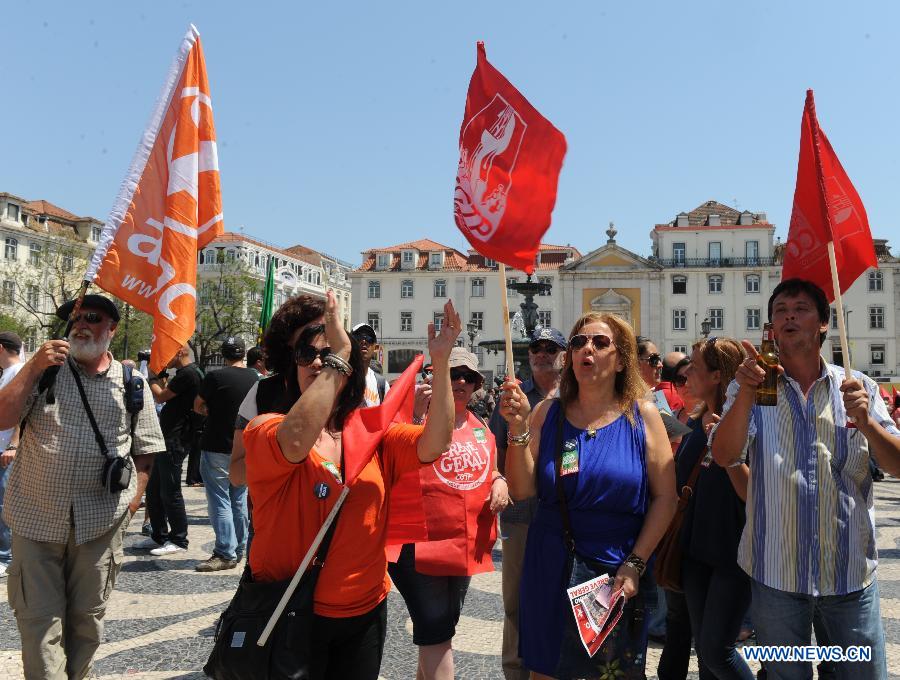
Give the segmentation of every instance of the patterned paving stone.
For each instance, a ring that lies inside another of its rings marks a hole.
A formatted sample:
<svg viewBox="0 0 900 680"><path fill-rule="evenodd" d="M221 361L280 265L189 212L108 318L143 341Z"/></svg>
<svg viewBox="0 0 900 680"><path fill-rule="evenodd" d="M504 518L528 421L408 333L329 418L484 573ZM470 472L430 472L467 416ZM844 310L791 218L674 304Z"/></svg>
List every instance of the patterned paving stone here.
<svg viewBox="0 0 900 680"><path fill-rule="evenodd" d="M97 655L95 674L104 680L122 678L198 680L205 677L201 670L210 650L214 623L235 589L243 564L234 570L205 574L194 571L194 566L212 553L213 532L206 522L206 503L201 489L186 489L191 546L188 551L160 559L131 547L140 540L140 521L133 522L126 540L126 560L108 607L105 640ZM499 548L494 555L496 571L473 577L454 643L457 677L466 680L503 678L500 669L500 649L502 634L502 608L499 567L502 556ZM900 678L900 481L893 479L875 486L880 564L878 573L890 676ZM415 678L417 651L411 640L412 627L403 600L395 591L388 598L388 632L381 678L385 680ZM20 680L22 676L15 622L6 601L6 580L0 580L0 680ZM652 643L648 651L648 677L654 677L662 646ZM696 660L692 657L690 678L697 678Z"/></svg>

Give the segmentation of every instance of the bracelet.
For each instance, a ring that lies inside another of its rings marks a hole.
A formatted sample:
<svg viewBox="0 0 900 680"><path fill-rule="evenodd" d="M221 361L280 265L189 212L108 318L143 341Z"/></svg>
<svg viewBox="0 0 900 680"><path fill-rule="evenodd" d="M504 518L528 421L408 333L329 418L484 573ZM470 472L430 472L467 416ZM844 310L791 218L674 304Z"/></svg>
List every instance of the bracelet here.
<svg viewBox="0 0 900 680"><path fill-rule="evenodd" d="M6 447L5 450L9 451L10 450L14 451L17 450L17 445L10 445Z"/></svg>
<svg viewBox="0 0 900 680"><path fill-rule="evenodd" d="M627 565L637 571L639 577L643 576L643 575L646 570L646 563L638 556L634 553L632 553L624 560L623 565Z"/></svg>
<svg viewBox="0 0 900 680"><path fill-rule="evenodd" d="M492 484L499 480L502 480L508 484L508 482L505 476L501 474L499 474L492 480Z"/></svg>
<svg viewBox="0 0 900 680"><path fill-rule="evenodd" d="M531 436L530 430L526 430L526 432L521 435L512 435L509 431L507 434L507 441L508 445L522 446L526 446L530 442Z"/></svg>
<svg viewBox="0 0 900 680"><path fill-rule="evenodd" d="M425 421L425 417L424 416L420 417L413 416L412 419L412 424L417 425L424 425Z"/></svg>
<svg viewBox="0 0 900 680"><path fill-rule="evenodd" d="M347 361L335 354L328 354L322 361L324 367L328 367L333 369L340 373L344 376L349 378L353 374L353 369Z"/></svg>

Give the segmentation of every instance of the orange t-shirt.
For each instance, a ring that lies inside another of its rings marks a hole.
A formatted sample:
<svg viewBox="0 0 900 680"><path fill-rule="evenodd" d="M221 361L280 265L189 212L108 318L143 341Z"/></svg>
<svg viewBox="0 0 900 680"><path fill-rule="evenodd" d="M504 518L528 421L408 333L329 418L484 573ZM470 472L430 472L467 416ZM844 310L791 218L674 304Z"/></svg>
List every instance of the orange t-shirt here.
<svg viewBox="0 0 900 680"><path fill-rule="evenodd" d="M350 492L338 516L336 530L315 590L314 611L319 615L338 618L361 615L371 610L386 598L390 589L385 552L388 508L386 489L404 473L421 467L416 446L423 427L397 424L388 429L380 448L350 486ZM277 428L285 416L268 416L268 420L256 419L244 431L248 490L253 502L254 537L249 563L254 578L264 582L284 580L292 577L339 495L340 488L335 476L324 466L324 460L314 448L301 463L292 463L285 459L276 437ZM330 492L321 500L316 492L320 484L328 485Z"/></svg>

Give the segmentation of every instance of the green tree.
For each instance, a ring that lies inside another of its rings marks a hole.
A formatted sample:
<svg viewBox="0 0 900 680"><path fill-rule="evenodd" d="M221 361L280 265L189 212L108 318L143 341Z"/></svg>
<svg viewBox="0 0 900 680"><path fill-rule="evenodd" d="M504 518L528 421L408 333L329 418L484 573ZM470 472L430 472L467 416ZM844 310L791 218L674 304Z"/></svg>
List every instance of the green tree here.
<svg viewBox="0 0 900 680"><path fill-rule="evenodd" d="M0 331L10 331L15 333L24 339L30 329L21 319L5 313L0 312Z"/></svg>
<svg viewBox="0 0 900 680"><path fill-rule="evenodd" d="M113 301L120 312L120 320L114 337L110 347L112 354L118 359L135 359L139 350L150 349L153 330L153 317L114 297Z"/></svg>

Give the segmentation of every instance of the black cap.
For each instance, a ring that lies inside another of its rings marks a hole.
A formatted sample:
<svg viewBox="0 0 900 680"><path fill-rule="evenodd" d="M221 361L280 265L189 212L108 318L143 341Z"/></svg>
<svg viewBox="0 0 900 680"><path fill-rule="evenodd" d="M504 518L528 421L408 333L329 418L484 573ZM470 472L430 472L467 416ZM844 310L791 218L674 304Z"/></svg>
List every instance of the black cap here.
<svg viewBox="0 0 900 680"><path fill-rule="evenodd" d="M530 345L542 341L549 341L555 343L563 350L567 349L567 340L559 330L551 327L538 327L533 331Z"/></svg>
<svg viewBox="0 0 900 680"><path fill-rule="evenodd" d="M245 341L240 336L228 336L223 342L220 349L221 354L225 359L234 360L238 360L244 358L246 351Z"/></svg>
<svg viewBox="0 0 900 680"><path fill-rule="evenodd" d="M120 313L113 301L106 297L94 294L89 294L84 296L82 307L99 310L108 315L114 322L118 323L120 319ZM57 318L67 321L75 305L76 300L71 300L62 304L56 311Z"/></svg>
<svg viewBox="0 0 900 680"><path fill-rule="evenodd" d="M13 352L20 352L22 345L22 340L16 333L9 331L2 331L0 334L0 345Z"/></svg>

